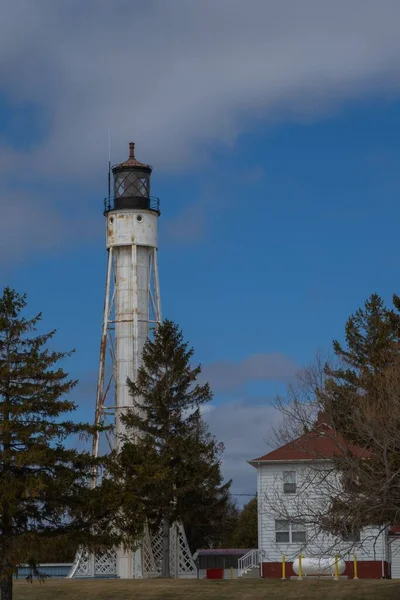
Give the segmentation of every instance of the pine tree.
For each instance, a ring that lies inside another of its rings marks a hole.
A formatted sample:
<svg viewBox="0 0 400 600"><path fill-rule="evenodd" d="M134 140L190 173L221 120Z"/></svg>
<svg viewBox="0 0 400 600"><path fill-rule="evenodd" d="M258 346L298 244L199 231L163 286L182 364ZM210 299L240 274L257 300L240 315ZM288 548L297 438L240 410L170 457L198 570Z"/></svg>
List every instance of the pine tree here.
<svg viewBox="0 0 400 600"><path fill-rule="evenodd" d="M130 382L130 389L133 400L133 408L121 418L128 432L123 437L120 451L116 457L113 475L125 484L122 495L126 500L125 516L128 521L130 510L145 515L149 523L155 528L163 524L163 556L162 575L169 578L169 534L171 524L178 520L201 526L213 511L217 511L227 500L230 482L223 484L220 466L220 458L223 448L209 433L200 413L200 407L211 400L212 394L208 384L200 385L196 380L201 371L200 366L192 367L190 363L193 354L177 325L167 319L157 328L153 341L148 340L143 351L143 365L139 370L136 382Z"/></svg>
<svg viewBox="0 0 400 600"><path fill-rule="evenodd" d="M238 522L233 538L234 547L239 548L258 548L258 524L257 501L257 497L245 504L239 515Z"/></svg>
<svg viewBox="0 0 400 600"><path fill-rule="evenodd" d="M345 346L335 340L334 349L338 366L326 368L326 380L324 388L319 390L319 401L335 430L339 440L335 461L336 467L341 475L343 491L332 499L332 506L325 523L327 529L337 534L371 525L384 526L398 522L400 505L400 300L398 296L393 297L394 309L388 309L379 295L372 295L365 303L347 322L345 332Z"/></svg>
<svg viewBox="0 0 400 600"><path fill-rule="evenodd" d="M345 329L345 348L336 339L333 343L334 352L338 360L338 368L326 367L327 378L323 395L325 405L332 417L337 430L346 435L347 441L361 442L357 435L357 422L359 415L360 398L371 393L375 386L378 377L399 360L400 354L400 299L394 294L393 299L395 310L386 308L382 299L374 293L365 303L363 308L358 309L347 321Z"/></svg>
<svg viewBox="0 0 400 600"><path fill-rule="evenodd" d="M95 462L87 452L67 447L71 436L91 435L94 429L87 424L71 421L71 414L77 407L67 396L77 382L68 378L67 374L58 363L68 357L71 352L58 352L47 347L54 337L55 331L42 334L36 332L42 315L27 320L23 315L27 298L6 287L0 300L0 574L1 600L12 600L12 578L18 564L25 563L31 564L34 573L38 575L37 562L45 550L48 541L65 539L66 544L107 545L114 540L113 515L117 503L111 480L96 489L91 489L90 483Z"/></svg>
<svg viewBox="0 0 400 600"><path fill-rule="evenodd" d="M216 503L214 501L210 507L206 504L197 504L196 509L196 520L188 519L184 520L185 533L192 553L201 548L230 548L235 546L233 540L239 517L239 510L235 502L224 494L220 502Z"/></svg>

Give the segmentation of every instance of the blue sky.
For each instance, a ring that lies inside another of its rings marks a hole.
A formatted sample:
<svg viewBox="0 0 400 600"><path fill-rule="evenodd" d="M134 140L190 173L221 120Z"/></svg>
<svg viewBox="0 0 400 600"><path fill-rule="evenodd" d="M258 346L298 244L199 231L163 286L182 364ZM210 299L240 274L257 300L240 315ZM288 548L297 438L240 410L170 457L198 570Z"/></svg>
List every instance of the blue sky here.
<svg viewBox="0 0 400 600"><path fill-rule="evenodd" d="M266 451L273 412L269 402L299 367L309 364L318 349L330 349L332 338L342 338L346 318L374 291L388 300L398 290L399 151L400 91L399 86L400 46L394 28L400 9L395 1L361 3L369 8L357 19L359 4L304 1L302 13L286 2L250 0L257 22L246 33L241 25L248 17L241 3L231 0L228 20L220 2L217 9L205 0L202 15L194 4L150 2L140 11L141 3L118 1L132 20L125 23L103 2L88 2L77 26L74 17L75 2L58 9L44 0L33 6L24 1L6 3L0 49L7 58L0 70L0 200L3 215L0 225L0 282L27 293L31 312L43 311L45 327L58 329L57 340L60 349L77 349L67 368L81 382L76 393L81 417L92 419L105 274L103 199L107 183L107 135L111 127L113 163L126 159L129 141L135 141L137 158L153 165L152 192L161 199L159 256L163 315L180 323L217 394L207 418L211 428L226 445L225 472L237 493L254 492L255 475L245 461ZM145 52L140 42L151 31L153 43ZM129 39L129 22L136 35ZM103 50L105 34L110 48Z"/></svg>

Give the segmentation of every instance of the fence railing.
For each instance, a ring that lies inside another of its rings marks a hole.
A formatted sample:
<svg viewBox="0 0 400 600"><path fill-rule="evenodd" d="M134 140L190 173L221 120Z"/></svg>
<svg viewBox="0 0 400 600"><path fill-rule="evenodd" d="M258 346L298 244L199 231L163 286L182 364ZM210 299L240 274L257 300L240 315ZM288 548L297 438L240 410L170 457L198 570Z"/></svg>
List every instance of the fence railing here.
<svg viewBox="0 0 400 600"><path fill-rule="evenodd" d="M249 570L259 566L259 562L260 554L258 549L253 549L249 551L249 552L239 559L238 564L238 576L240 577Z"/></svg>

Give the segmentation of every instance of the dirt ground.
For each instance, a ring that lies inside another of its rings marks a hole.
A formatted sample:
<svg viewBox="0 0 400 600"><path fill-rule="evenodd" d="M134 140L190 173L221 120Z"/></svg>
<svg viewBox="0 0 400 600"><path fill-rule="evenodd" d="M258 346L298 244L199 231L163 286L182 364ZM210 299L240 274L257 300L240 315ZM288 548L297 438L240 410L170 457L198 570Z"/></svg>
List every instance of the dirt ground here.
<svg viewBox="0 0 400 600"><path fill-rule="evenodd" d="M78 580L57 579L59 580L49 580L42 584L35 582L31 584L24 581L16 581L14 591L14 600L157 600L293 600L400 600L400 580L388 580L376 581L372 580L344 581L314 581L247 580L221 581L191 580Z"/></svg>

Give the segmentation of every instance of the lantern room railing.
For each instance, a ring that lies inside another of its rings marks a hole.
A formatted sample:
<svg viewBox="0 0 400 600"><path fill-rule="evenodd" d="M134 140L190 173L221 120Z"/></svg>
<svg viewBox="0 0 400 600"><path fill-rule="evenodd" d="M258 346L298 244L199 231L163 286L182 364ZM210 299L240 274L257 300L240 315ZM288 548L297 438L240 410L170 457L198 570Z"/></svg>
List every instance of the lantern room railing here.
<svg viewBox="0 0 400 600"><path fill-rule="evenodd" d="M148 200L150 204L145 209L150 210L156 212L159 216L160 212L160 199L156 197L152 196L148 198L142 197L132 197L132 200L136 199L142 201L142 202ZM104 214L110 211L115 209L115 200L122 198L129 201L129 197L118 197L112 196L104 199Z"/></svg>

